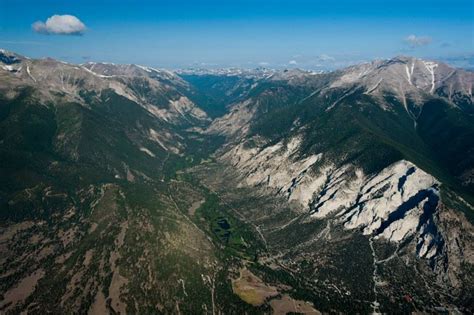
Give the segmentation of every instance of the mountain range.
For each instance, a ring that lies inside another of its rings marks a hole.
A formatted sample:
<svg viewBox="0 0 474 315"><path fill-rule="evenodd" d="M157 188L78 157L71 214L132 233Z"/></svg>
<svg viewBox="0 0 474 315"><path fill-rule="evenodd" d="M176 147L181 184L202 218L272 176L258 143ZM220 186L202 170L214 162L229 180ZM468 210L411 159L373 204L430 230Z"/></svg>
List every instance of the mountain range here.
<svg viewBox="0 0 474 315"><path fill-rule="evenodd" d="M134 313L279 314L453 312L470 313L474 311L474 73L438 62L402 56L320 73L296 69L214 70L194 69L175 72L143 66L102 63L71 64L51 59L32 59L1 49L0 58L0 312L117 314Z"/></svg>

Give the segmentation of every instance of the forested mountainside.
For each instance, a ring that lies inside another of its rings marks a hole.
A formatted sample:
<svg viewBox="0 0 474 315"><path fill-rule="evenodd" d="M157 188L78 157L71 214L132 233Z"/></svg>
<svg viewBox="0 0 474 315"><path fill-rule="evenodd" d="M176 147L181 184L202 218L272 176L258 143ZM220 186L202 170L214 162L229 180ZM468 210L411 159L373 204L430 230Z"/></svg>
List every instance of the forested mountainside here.
<svg viewBox="0 0 474 315"><path fill-rule="evenodd" d="M299 70L272 71L268 70L177 73L143 66L100 63L70 64L51 59L32 59L2 50L0 54L0 286L0 311L6 313L105 313L244 313L395 312L473 312L474 272L474 136L473 73L436 62L404 57L358 65L325 74Z"/></svg>

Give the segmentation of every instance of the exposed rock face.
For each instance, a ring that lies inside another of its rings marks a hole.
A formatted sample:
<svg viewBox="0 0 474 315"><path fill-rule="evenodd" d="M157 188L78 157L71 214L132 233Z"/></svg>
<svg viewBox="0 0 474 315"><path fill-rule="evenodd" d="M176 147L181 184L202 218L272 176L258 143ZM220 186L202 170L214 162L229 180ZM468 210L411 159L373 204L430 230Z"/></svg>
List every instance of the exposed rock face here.
<svg viewBox="0 0 474 315"><path fill-rule="evenodd" d="M427 222L438 205L439 196L438 181L408 161L400 161L371 176L364 175L363 171L352 165L346 165L338 168L334 165L322 165L317 163L323 154L312 155L298 160L297 154L299 147L299 137L294 137L285 144L281 142L264 148L247 148L241 143L224 154L221 158L228 161L241 172L244 183L251 186L269 187L289 200L298 202L310 212L312 218L319 219L333 216L348 229L362 229L364 235L373 235L397 242L420 231L424 241L418 252L420 256L430 258L436 254L436 249L431 247L431 242L436 236L425 236Z"/></svg>
<svg viewBox="0 0 474 315"><path fill-rule="evenodd" d="M105 312L160 313L240 313L300 311L349 312L435 312L440 307L468 312L472 310L474 251L474 227L466 216L471 212L474 124L472 108L472 74L439 63L403 57L356 66L330 73L315 73L301 70L248 72L239 70L178 76L172 72L143 66L96 63L73 65L49 59L34 60L0 50L0 161L0 215L9 221L0 223L0 240L2 276L0 312L15 313L48 309L65 313ZM247 288L230 283L242 268L250 271L236 281ZM271 289L271 294L261 294L255 288Z"/></svg>
<svg viewBox="0 0 474 315"><path fill-rule="evenodd" d="M449 281L453 288L459 288L463 286L464 276L458 272L463 268L462 264L467 264L474 265L474 250L472 246L474 239L474 228L466 219L462 214L441 204L439 207L437 215L434 217L434 221L443 236L445 255L450 258L448 262L437 267L441 268L445 268L446 275L443 279Z"/></svg>
<svg viewBox="0 0 474 315"><path fill-rule="evenodd" d="M214 120L212 124L207 130L208 133L229 136L233 136L235 135L241 137L245 135L248 132L251 121L255 114L255 107L252 100L248 98L248 100L242 102L235 105L231 111L223 116Z"/></svg>

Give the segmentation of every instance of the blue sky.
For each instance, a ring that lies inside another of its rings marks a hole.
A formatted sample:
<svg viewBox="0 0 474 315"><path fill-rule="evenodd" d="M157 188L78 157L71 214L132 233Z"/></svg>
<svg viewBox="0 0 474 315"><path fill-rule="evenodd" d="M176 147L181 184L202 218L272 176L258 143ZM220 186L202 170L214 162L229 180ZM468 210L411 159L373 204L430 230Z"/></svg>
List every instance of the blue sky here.
<svg viewBox="0 0 474 315"><path fill-rule="evenodd" d="M311 0L236 0L154 1L124 0L120 1L62 0L0 0L0 47L32 57L51 57L73 62L104 61L123 63L136 63L171 68L197 66L210 67L256 67L260 65L270 67L333 68L377 58L388 58L398 55L410 55L427 58L441 59L465 67L474 60L474 1L456 0L445 1L433 0L325 1ZM32 23L39 21L44 22L54 14L59 15L68 14L76 17L87 27L82 35L59 35L36 32L32 29Z"/></svg>

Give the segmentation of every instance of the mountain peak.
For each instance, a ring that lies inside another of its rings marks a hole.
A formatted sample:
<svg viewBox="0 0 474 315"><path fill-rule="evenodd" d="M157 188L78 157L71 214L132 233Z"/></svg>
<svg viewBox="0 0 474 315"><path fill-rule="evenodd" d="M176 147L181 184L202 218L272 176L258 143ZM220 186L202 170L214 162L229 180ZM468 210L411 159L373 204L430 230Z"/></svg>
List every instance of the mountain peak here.
<svg viewBox="0 0 474 315"><path fill-rule="evenodd" d="M330 73L319 74L298 69L272 71L234 69L211 75L181 75L140 65L100 63L70 64L52 59L22 59L14 54L2 51L0 65L0 171L0 203L3 274L0 313L38 312L42 308L64 313L94 312L167 313L244 313L301 311L314 314L311 304L325 312L367 313L374 304L374 312L436 312L439 305L468 312L473 284L473 226L457 211L472 206L443 185L463 185L467 191L474 192L474 118L461 109L466 104L455 99L473 76L434 62L402 57L363 64ZM260 307L245 304L247 288L262 294ZM412 105L417 97L425 97L420 111ZM416 303L416 309L405 302L408 293ZM302 300L292 300L295 291ZM451 97L451 104L439 100Z"/></svg>
<svg viewBox="0 0 474 315"><path fill-rule="evenodd" d="M407 98L411 98L415 103L420 103L424 98L428 94L446 97L450 100L457 95L464 95L472 104L472 89L474 79L472 73L451 67L443 63L406 56L397 56L391 59L376 61L369 63L357 65L341 70L341 76L330 85L334 88L345 87L356 85L364 87L366 94L370 94L376 96L382 96L388 93L397 96L401 102L405 104L407 102Z"/></svg>

